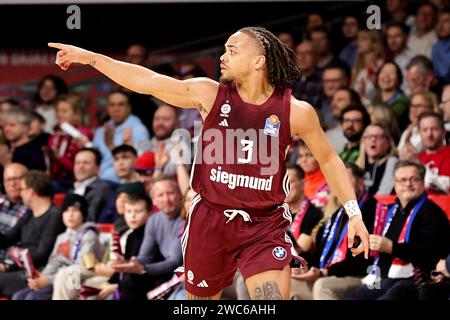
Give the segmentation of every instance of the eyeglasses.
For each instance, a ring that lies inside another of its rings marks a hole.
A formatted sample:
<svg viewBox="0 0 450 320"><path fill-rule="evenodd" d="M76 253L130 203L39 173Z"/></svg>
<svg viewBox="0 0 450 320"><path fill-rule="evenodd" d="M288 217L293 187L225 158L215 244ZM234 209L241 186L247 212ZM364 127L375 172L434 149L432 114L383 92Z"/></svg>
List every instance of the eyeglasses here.
<svg viewBox="0 0 450 320"><path fill-rule="evenodd" d="M408 182L412 183L416 183L423 182L423 180L422 178L417 176L412 176L414 177L407 178L403 178L395 179L395 183L396 182L403 185L407 183Z"/></svg>
<svg viewBox="0 0 450 320"><path fill-rule="evenodd" d="M374 133L373 135L369 134L364 136L364 139L369 140L373 139L377 140L380 140L385 138L387 137L383 134L375 135Z"/></svg>
<svg viewBox="0 0 450 320"><path fill-rule="evenodd" d="M18 182L23 178L21 177L8 177L10 178L5 178L4 181L5 185L7 182L8 184L16 182Z"/></svg>

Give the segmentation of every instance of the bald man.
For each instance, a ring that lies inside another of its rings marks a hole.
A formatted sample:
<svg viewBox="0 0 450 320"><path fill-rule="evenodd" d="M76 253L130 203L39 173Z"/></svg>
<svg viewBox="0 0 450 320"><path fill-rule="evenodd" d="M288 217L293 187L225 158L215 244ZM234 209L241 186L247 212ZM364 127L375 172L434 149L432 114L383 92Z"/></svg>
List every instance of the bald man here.
<svg viewBox="0 0 450 320"><path fill-rule="evenodd" d="M174 143L172 140L172 135L177 128L179 128L179 123L176 110L173 106L166 104L162 104L156 109L152 124L154 135L150 141L149 151L157 152L161 152L165 149L169 154L169 161L161 168L159 168L164 174L172 177L176 175L176 158L174 154ZM190 145L187 144L190 140L186 134L181 131L177 131L176 140L177 141L182 138L181 145L182 150L190 150Z"/></svg>
<svg viewBox="0 0 450 320"><path fill-rule="evenodd" d="M22 202L22 199L20 195L20 180L28 170L24 165L17 163L9 163L4 170L3 181L6 194L4 195L0 195L0 233L5 233L13 227L24 213L26 209ZM0 249L0 262L5 256L5 252Z"/></svg>

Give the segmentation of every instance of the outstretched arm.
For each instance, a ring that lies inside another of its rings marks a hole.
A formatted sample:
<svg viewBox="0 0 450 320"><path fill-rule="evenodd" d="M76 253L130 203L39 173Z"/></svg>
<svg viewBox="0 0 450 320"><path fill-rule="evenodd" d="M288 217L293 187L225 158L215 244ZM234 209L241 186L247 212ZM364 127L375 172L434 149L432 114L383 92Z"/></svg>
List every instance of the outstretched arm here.
<svg viewBox="0 0 450 320"><path fill-rule="evenodd" d="M348 236L348 241L349 247L353 247L354 239L355 235L359 236L362 242L358 248L352 250L354 256L364 251L367 259L368 258L369 244L369 236L358 207L357 205L355 193L346 169L342 161L336 153L326 137L320 126L318 118L316 113L312 106L307 103L292 99L291 102L291 115L290 119L291 129L291 134L299 136L306 144L320 165L320 167L331 189L332 193L336 195L350 217L349 221Z"/></svg>
<svg viewBox="0 0 450 320"><path fill-rule="evenodd" d="M90 51L70 45L58 43L48 43L50 47L59 49L56 55L56 59L55 63L66 71L72 63L88 64L96 69L120 85L138 93L153 95L157 98L169 104L184 108L198 108L203 118L213 105L218 89L218 83L208 78L196 78L185 80L178 80L174 78L159 74L145 67L116 60L106 56Z"/></svg>

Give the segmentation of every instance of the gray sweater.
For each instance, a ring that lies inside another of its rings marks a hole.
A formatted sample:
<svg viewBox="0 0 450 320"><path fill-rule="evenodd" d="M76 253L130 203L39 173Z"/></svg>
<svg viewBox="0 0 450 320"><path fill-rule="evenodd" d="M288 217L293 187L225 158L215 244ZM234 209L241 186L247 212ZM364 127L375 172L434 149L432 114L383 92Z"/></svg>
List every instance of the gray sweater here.
<svg viewBox="0 0 450 320"><path fill-rule="evenodd" d="M61 267L67 266L75 264L83 266L83 255L90 252L94 253L97 259L101 260L102 253L101 246L98 239L99 231L94 223L86 222L77 231L66 229L66 231L58 236L47 264L42 272L49 280L49 284L53 283L54 278ZM69 258L60 252L61 246L65 246L69 245ZM81 240L76 259L72 261L73 256L76 245L81 236Z"/></svg>
<svg viewBox="0 0 450 320"><path fill-rule="evenodd" d="M159 212L152 215L148 220L146 224L144 238L137 258L140 263L143 264L147 273L152 276L157 276L171 273L182 264L182 253L180 241L178 237L182 229L185 222L179 215L170 219L163 212ZM158 251L162 254L165 260L156 262L155 261Z"/></svg>

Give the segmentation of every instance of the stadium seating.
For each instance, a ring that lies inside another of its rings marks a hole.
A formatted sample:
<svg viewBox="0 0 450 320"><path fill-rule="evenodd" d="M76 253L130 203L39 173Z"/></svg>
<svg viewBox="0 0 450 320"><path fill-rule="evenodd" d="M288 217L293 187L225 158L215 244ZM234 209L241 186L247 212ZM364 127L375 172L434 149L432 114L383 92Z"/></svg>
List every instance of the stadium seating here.
<svg viewBox="0 0 450 320"><path fill-rule="evenodd" d="M428 198L432 201L436 203L446 214L450 222L450 196L446 195L429 195ZM391 204L395 201L396 197L396 195L375 195L375 198L380 202L387 205Z"/></svg>

